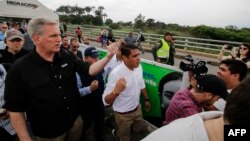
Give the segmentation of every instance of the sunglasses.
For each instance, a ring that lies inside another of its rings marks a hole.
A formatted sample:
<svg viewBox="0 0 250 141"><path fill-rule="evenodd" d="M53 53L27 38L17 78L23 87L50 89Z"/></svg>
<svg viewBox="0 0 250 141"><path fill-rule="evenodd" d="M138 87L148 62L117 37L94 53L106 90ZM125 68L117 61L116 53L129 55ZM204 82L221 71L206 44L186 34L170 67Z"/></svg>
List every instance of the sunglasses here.
<svg viewBox="0 0 250 141"><path fill-rule="evenodd" d="M240 47L240 49L244 50L248 50L248 48L244 47Z"/></svg>

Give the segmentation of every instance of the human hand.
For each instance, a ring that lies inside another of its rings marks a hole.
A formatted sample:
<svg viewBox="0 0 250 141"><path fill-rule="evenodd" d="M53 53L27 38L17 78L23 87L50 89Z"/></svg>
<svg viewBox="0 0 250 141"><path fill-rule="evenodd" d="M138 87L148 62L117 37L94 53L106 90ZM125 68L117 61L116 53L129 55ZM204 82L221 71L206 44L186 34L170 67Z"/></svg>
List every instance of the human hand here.
<svg viewBox="0 0 250 141"><path fill-rule="evenodd" d="M90 90L93 91L97 89L99 84L100 83L96 80L95 80L91 82L90 86Z"/></svg>
<svg viewBox="0 0 250 141"><path fill-rule="evenodd" d="M145 104L146 112L149 112L150 110L150 101L145 101Z"/></svg>
<svg viewBox="0 0 250 141"><path fill-rule="evenodd" d="M126 88L126 82L125 78L120 78L116 83L116 85L114 91L119 94L121 92Z"/></svg>
<svg viewBox="0 0 250 141"><path fill-rule="evenodd" d="M233 47L231 51L231 54L233 58L236 58L238 54L238 51L237 47Z"/></svg>
<svg viewBox="0 0 250 141"><path fill-rule="evenodd" d="M110 44L111 45L107 46L108 54L107 52L107 57L110 58L115 54L116 54L120 47L123 42L124 44L124 39L120 38L122 39L119 39L119 40L115 42Z"/></svg>
<svg viewBox="0 0 250 141"><path fill-rule="evenodd" d="M9 118L9 114L8 114L7 110L3 109L3 110L0 114L0 120L5 120Z"/></svg>
<svg viewBox="0 0 250 141"><path fill-rule="evenodd" d="M133 45L138 46L138 42L137 42Z"/></svg>
<svg viewBox="0 0 250 141"><path fill-rule="evenodd" d="M228 44L224 44L222 47L222 51L224 51L228 48Z"/></svg>

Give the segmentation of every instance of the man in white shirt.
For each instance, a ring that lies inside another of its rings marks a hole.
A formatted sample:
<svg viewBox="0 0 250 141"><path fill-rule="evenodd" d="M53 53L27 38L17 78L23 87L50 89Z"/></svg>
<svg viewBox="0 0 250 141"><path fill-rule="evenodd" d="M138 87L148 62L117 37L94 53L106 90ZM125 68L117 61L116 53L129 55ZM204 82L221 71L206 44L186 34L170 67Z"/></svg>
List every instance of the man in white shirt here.
<svg viewBox="0 0 250 141"><path fill-rule="evenodd" d="M136 121L142 121L142 114L140 104L140 94L142 93L145 99L145 103L146 111L150 111L150 105L149 98L147 95L141 66L140 65L140 51L136 46L132 45L123 45L121 51L123 63L116 67L110 74L108 78L108 82L105 90L103 96L103 101L105 105L113 104L113 109L115 112L115 118L118 128L118 136L121 141L130 141L130 128L132 124Z"/></svg>

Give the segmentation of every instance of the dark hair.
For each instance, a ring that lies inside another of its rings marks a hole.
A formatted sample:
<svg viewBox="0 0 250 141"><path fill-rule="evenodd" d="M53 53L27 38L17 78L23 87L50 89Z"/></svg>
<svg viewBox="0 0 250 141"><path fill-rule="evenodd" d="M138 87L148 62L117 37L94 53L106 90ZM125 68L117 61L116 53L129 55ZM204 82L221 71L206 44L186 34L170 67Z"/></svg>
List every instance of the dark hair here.
<svg viewBox="0 0 250 141"><path fill-rule="evenodd" d="M168 35L173 36L172 33L168 32L167 31L164 35L164 39L166 35L167 37Z"/></svg>
<svg viewBox="0 0 250 141"><path fill-rule="evenodd" d="M231 73L232 74L239 74L240 76L239 75L239 80L242 81L245 77L247 73L248 69L247 71L247 66L244 62L240 60L231 59L228 59L221 61L220 64L226 64L224 65L228 66L229 70Z"/></svg>
<svg viewBox="0 0 250 141"><path fill-rule="evenodd" d="M69 36L66 35L63 35L62 38L62 39Z"/></svg>
<svg viewBox="0 0 250 141"><path fill-rule="evenodd" d="M243 43L242 45L248 48L248 51L246 55L247 59L250 59L250 44L248 43ZM245 63L246 63L246 62L245 61Z"/></svg>
<svg viewBox="0 0 250 141"><path fill-rule="evenodd" d="M130 53L131 55L131 50L136 49L138 49L138 47L134 45L132 45L124 44L123 46L122 44L121 50L121 54L127 57L129 57Z"/></svg>
<svg viewBox="0 0 250 141"><path fill-rule="evenodd" d="M75 41L79 40L75 37L72 37L70 40L70 44L74 41Z"/></svg>
<svg viewBox="0 0 250 141"><path fill-rule="evenodd" d="M232 91L227 100L225 109L224 114L224 119L228 121L230 125L231 124L250 124L250 101L250 93L249 95L250 89L250 78L248 78L242 82L234 89Z"/></svg>

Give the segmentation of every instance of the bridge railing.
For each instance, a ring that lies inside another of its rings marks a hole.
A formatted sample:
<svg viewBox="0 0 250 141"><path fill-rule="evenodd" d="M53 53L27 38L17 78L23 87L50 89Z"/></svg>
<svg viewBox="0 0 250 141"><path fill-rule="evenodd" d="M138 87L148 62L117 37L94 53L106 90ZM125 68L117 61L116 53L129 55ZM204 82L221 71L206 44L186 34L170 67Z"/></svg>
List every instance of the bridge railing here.
<svg viewBox="0 0 250 141"><path fill-rule="evenodd" d="M221 49L224 44L229 44L235 47L239 46L242 43L238 42L229 41L221 40L215 40L198 38L186 37L178 36L174 36L175 40L175 47L182 50L186 51L190 51L200 53L204 53L211 54L215 56L218 55ZM145 40L142 44L150 49L151 48L155 46L160 42L158 41L164 37L162 36L164 35L143 33ZM99 35L101 31L101 27L95 26L91 26L85 27L87 26L80 26L83 31L83 36L87 36L89 39L96 40ZM113 30L113 32L115 39L118 39L124 37L129 34L127 33L129 32L117 30ZM74 35L75 30L77 26L73 25L68 27L68 34L70 34ZM136 31L133 35L137 35Z"/></svg>

